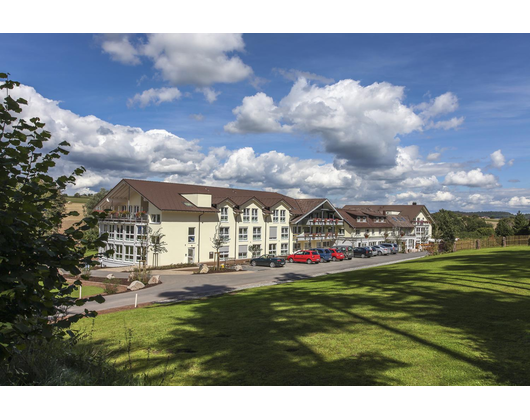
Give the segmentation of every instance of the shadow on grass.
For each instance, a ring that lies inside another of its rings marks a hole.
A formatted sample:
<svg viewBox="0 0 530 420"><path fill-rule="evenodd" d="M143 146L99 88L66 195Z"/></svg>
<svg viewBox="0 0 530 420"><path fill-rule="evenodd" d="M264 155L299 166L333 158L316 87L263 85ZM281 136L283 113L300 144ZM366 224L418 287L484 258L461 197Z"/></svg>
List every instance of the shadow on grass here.
<svg viewBox="0 0 530 420"><path fill-rule="evenodd" d="M529 249L518 248L485 253L459 253L389 266L292 282L305 277L279 276L277 280L288 284L192 302L149 309L153 311L173 308L167 333L153 345L164 353L148 361L137 361L134 366L136 373L150 369L155 376L164 374L148 365L169 362L176 370L176 383L190 385L350 385L465 384L480 383L518 385L530 385L530 290L522 285L530 285ZM475 376L461 378L458 384L437 378L417 379L417 363L430 364L422 359L441 365L439 372L461 369Z"/></svg>

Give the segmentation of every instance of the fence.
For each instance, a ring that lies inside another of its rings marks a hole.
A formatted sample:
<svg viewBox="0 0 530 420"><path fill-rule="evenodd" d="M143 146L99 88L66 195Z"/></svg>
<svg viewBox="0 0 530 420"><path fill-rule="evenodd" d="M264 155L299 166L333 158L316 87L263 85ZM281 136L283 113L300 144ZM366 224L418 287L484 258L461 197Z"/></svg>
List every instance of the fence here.
<svg viewBox="0 0 530 420"><path fill-rule="evenodd" d="M496 237L486 237L478 239L461 239L455 243L454 251L474 249L478 249L477 242L479 240L480 248L484 248L503 247L503 238L495 236ZM506 246L528 245L530 236L526 235L519 235L517 236L512 236L506 237Z"/></svg>

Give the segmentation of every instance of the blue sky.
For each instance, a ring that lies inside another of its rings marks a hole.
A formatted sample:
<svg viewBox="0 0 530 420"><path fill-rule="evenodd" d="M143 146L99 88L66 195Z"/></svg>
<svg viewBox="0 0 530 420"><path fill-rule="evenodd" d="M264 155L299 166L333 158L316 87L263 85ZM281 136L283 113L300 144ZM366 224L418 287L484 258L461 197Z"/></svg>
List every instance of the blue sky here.
<svg viewBox="0 0 530 420"><path fill-rule="evenodd" d="M72 191L96 191L102 187L109 188L124 177L261 189L268 188L298 197L328 197L337 205L364 203L425 203L429 209L530 211L530 183L526 175L530 156L528 137L530 125L529 34L254 34L188 35L0 34L3 47L2 69L25 86L17 93L31 101L26 113L41 116L57 141L67 139L72 145L72 152L58 170L68 171L81 164L89 171Z"/></svg>

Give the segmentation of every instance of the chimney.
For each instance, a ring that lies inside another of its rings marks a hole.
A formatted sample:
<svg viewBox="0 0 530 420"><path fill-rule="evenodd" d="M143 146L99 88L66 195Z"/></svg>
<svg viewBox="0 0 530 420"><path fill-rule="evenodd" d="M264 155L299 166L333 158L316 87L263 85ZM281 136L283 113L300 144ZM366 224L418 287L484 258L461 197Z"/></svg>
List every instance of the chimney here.
<svg viewBox="0 0 530 420"><path fill-rule="evenodd" d="M412 205L417 205L417 202L412 202Z"/></svg>

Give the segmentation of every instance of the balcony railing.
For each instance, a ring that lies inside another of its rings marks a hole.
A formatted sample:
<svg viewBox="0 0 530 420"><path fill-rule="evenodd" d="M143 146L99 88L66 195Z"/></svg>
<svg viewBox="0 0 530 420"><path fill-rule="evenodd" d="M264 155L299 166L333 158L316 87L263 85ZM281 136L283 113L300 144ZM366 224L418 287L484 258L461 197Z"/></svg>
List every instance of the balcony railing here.
<svg viewBox="0 0 530 420"><path fill-rule="evenodd" d="M119 214L108 214L106 218L104 219L105 221L122 222L130 222L143 223L147 223L148 219L148 215L146 214L123 214L117 213Z"/></svg>
<svg viewBox="0 0 530 420"><path fill-rule="evenodd" d="M315 225L316 226L340 226L344 225L344 224L343 220L339 219L327 218L312 218L314 219L309 219L306 224L311 226Z"/></svg>
<svg viewBox="0 0 530 420"><path fill-rule="evenodd" d="M422 220L416 221L418 220L413 220L412 223L413 224L417 226L421 226L428 225L426 226L430 225L430 222L426 220Z"/></svg>
<svg viewBox="0 0 530 420"><path fill-rule="evenodd" d="M303 234L295 235L296 239L300 241L315 240L337 239L339 235L335 233L301 233Z"/></svg>

